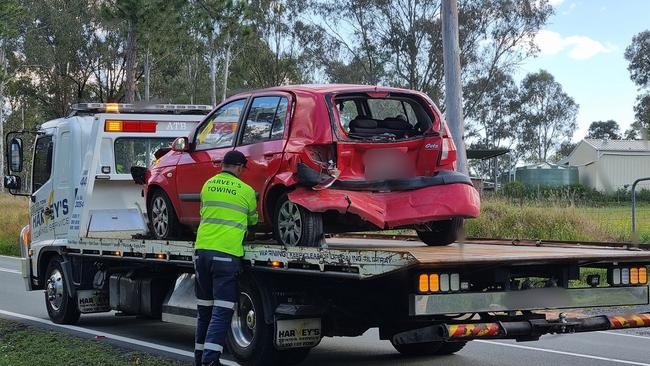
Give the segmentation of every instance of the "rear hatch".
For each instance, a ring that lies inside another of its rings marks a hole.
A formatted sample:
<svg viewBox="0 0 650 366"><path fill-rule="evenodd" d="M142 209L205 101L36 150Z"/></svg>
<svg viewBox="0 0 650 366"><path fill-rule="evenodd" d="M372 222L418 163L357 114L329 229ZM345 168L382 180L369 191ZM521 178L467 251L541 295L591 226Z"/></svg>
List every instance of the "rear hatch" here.
<svg viewBox="0 0 650 366"><path fill-rule="evenodd" d="M337 167L340 172L339 180L354 180L379 181L427 176L431 176L436 172L443 146L443 139L439 132L439 118L429 103L417 95L405 93L370 92L366 93L343 94L335 96L332 103L333 127L338 140L336 144Z"/></svg>

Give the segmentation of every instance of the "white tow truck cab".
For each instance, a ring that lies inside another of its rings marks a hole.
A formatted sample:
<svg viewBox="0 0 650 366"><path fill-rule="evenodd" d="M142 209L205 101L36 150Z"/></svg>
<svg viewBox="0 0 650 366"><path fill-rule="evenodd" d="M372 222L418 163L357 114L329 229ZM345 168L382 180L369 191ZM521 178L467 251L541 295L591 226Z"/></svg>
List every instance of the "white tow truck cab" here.
<svg viewBox="0 0 650 366"><path fill-rule="evenodd" d="M30 196L29 210L31 221L20 237L30 241L31 254L38 259L42 248L60 245L89 238L130 238L135 235L147 235L146 208L141 186L134 183L131 167L148 167L155 158L154 153L160 149L169 147L176 137L185 136L212 110L208 105L172 105L168 104L141 106L121 104L84 103L75 105L70 116L45 122L35 131L23 131L8 133L7 140L11 163L8 168L11 174L5 178L5 184L13 194ZM34 148L30 167L23 167L22 150L26 143L32 143ZM31 261L33 273L39 273L38 261ZM34 281L37 286L42 286L37 277Z"/></svg>
<svg viewBox="0 0 650 366"><path fill-rule="evenodd" d="M375 240L362 236L356 239L328 238L328 247L286 247L262 241L245 244L240 292L226 346L240 364L253 366L294 364L302 361L323 336L359 336L370 328L379 328L380 339L389 339L398 352L408 355L445 355L459 351L470 340L482 338L533 341L548 333L568 333L650 326L650 314L549 319L537 310L648 304L648 270L650 251L623 243L580 243L515 240L467 240L444 247L429 247L417 241ZM78 321L81 314L114 311L128 315L143 315L177 323L194 324L196 313L193 273L193 242L148 240L145 203L137 182L159 148L171 145L173 138L186 135L210 110L209 106L160 105L141 108L133 105L86 104L78 106L71 116L46 122L36 131L13 132L7 135L8 174L3 181L11 193L30 196L30 222L20 234L22 272L28 290L44 290L46 308L53 322L71 324ZM585 267L592 271L585 284L576 282ZM32 146L32 151L23 155L23 147Z"/></svg>

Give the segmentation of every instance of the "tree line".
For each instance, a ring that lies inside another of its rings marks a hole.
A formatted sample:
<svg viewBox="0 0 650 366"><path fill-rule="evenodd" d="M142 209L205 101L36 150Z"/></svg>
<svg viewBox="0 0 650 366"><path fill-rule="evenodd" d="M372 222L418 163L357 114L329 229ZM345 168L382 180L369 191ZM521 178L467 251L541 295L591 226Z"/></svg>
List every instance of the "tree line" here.
<svg viewBox="0 0 650 366"><path fill-rule="evenodd" d="M0 114L0 127L33 127L49 119L69 114L71 105L78 102L165 102L215 105L228 96L240 91L285 84L312 83L353 83L387 85L419 90L428 94L437 105L444 109L444 86L440 0L191 0L3 0L0 4L0 105L4 115ZM543 70L527 75L518 85L512 76L522 62L538 53L533 37L547 22L553 11L547 0L466 0L459 2L460 48L468 142L474 147L486 148L505 147L512 149L517 160L546 161L570 140L575 130L578 106L551 74ZM633 80L648 90L647 43L648 31L638 35L627 53ZM648 125L650 95L638 99L636 131Z"/></svg>

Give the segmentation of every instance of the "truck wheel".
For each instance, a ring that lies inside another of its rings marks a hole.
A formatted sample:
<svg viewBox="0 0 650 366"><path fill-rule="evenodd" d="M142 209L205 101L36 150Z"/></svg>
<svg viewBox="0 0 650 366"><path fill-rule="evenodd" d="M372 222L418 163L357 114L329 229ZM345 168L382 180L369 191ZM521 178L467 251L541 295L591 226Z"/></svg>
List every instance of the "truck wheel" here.
<svg viewBox="0 0 650 366"><path fill-rule="evenodd" d="M287 194L283 194L279 199L275 207L274 224L274 235L278 243L283 245L292 247L297 246L320 246L323 236L323 223L321 214L312 212L301 206L290 201Z"/></svg>
<svg viewBox="0 0 650 366"><path fill-rule="evenodd" d="M450 220L440 221L436 221L429 223L430 230L417 230L417 234L421 241L430 246L445 246L451 244L459 238L463 227L463 218L454 218Z"/></svg>
<svg viewBox="0 0 650 366"><path fill-rule="evenodd" d="M167 194L162 190L158 189L153 193L148 206L149 221L152 232L157 239L167 240L175 237L178 231L179 222L173 206Z"/></svg>
<svg viewBox="0 0 650 366"><path fill-rule="evenodd" d="M274 345L274 324L265 324L264 308L258 291L246 281L240 281L240 298L232 318L231 327L226 339L227 347L241 365L246 366L292 365L302 362L310 352L309 348L290 350L277 350Z"/></svg>
<svg viewBox="0 0 650 366"><path fill-rule="evenodd" d="M77 304L76 297L70 297L66 289L66 280L62 267L60 257L53 257L49 263L45 275L46 282L45 285L45 299L46 307L49 317L54 323L61 324L75 324L79 320L80 314Z"/></svg>
<svg viewBox="0 0 650 366"><path fill-rule="evenodd" d="M397 344L391 341L391 343L396 350L401 354L407 356L429 356L438 355L438 352L442 346L442 342L429 342L421 343L401 344Z"/></svg>
<svg viewBox="0 0 650 366"><path fill-rule="evenodd" d="M439 355L448 355L453 354L459 351L465 347L467 343L468 342L443 342L441 346L436 354Z"/></svg>

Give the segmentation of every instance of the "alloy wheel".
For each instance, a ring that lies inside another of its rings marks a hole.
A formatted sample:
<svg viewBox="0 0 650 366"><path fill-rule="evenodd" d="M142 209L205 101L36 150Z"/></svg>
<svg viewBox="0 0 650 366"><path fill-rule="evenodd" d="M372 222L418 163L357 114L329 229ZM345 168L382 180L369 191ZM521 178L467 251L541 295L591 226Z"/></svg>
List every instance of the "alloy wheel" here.
<svg viewBox="0 0 650 366"><path fill-rule="evenodd" d="M233 338L239 347L246 348L250 346L253 341L257 327L256 311L251 297L245 293L241 293L239 303L235 307L231 323L231 329Z"/></svg>
<svg viewBox="0 0 650 366"><path fill-rule="evenodd" d="M154 200L152 204L152 226L155 232L158 237L165 237L168 231L169 225L169 212L167 204L162 196L157 196Z"/></svg>
<svg viewBox="0 0 650 366"><path fill-rule="evenodd" d="M296 246L300 241L302 234L302 225L303 225L299 206L291 201L287 200L282 205L279 212L278 219L279 236L284 244L290 246Z"/></svg>

